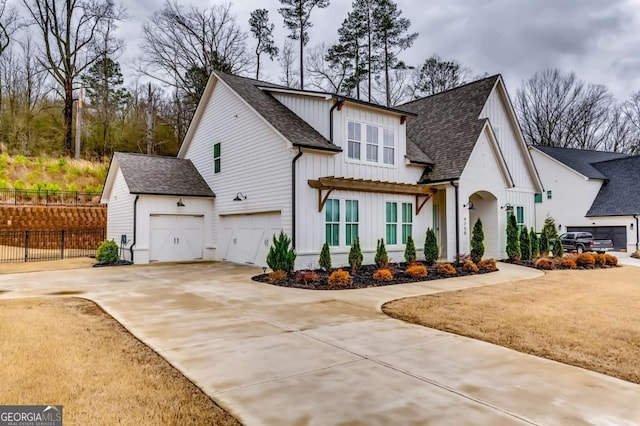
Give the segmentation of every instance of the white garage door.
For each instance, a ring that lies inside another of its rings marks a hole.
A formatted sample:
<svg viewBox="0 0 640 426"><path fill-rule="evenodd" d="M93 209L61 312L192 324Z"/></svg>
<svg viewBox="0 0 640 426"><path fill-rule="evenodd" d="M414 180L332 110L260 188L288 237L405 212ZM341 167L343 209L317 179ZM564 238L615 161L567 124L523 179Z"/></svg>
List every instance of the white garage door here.
<svg viewBox="0 0 640 426"><path fill-rule="evenodd" d="M221 217L221 251L223 260L239 263L247 263L262 266L266 266L266 259L272 240L274 234L278 235L282 229L280 212L271 212L269 213L260 213L244 215L233 215Z"/></svg>
<svg viewBox="0 0 640 426"><path fill-rule="evenodd" d="M204 220L204 216L176 215L150 215L150 262L186 261L203 259L203 240Z"/></svg>

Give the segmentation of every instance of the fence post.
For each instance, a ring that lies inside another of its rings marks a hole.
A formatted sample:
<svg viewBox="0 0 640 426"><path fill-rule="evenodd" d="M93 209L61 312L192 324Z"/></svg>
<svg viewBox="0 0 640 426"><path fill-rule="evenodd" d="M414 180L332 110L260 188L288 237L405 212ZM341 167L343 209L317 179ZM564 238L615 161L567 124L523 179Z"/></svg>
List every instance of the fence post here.
<svg viewBox="0 0 640 426"><path fill-rule="evenodd" d="M64 259L64 255L65 239L65 232L63 229L61 232L61 259Z"/></svg>
<svg viewBox="0 0 640 426"><path fill-rule="evenodd" d="M28 258L29 242L29 232L31 231L26 230L25 233L25 262L28 262Z"/></svg>

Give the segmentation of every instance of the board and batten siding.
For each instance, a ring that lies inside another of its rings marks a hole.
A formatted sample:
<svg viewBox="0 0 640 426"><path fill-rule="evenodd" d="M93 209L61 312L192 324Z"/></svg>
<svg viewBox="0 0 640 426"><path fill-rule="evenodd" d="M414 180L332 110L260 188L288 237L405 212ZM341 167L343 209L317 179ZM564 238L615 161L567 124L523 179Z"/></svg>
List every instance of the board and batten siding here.
<svg viewBox="0 0 640 426"><path fill-rule="evenodd" d="M307 96L271 92L271 94L280 102L310 125L329 141L330 135L329 113L330 109L333 104L333 98L327 99L315 96Z"/></svg>
<svg viewBox="0 0 640 426"><path fill-rule="evenodd" d="M121 170L118 168L108 203L107 216L107 239L115 241L119 246L121 235L126 235L128 243L127 248L131 245L133 238L133 205L136 196L130 193L127 185ZM125 249L124 258L131 261L129 251Z"/></svg>
<svg viewBox="0 0 640 426"><path fill-rule="evenodd" d="M251 107L218 79L184 157L191 160L216 195L213 205L212 228L212 250L216 250L220 243L220 216L225 215L280 211L282 215L282 225L285 233L291 235L292 214L291 203L291 162L297 151L256 113ZM221 143L221 173L214 174L213 150L216 143ZM241 201L233 201L237 193L241 193L248 198ZM222 258L220 253L215 252L213 256L216 260Z"/></svg>

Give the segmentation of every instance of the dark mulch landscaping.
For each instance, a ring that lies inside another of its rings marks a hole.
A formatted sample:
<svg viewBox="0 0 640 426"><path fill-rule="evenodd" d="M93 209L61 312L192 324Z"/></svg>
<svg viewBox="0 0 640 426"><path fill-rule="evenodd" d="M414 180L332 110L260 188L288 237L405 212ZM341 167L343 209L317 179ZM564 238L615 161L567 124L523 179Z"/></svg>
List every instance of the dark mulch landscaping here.
<svg viewBox="0 0 640 426"><path fill-rule="evenodd" d="M442 276L437 273L437 269L439 265L427 266L428 275L424 278L413 278L405 274L404 270L408 265L404 263L391 264L389 269L393 272L393 281L377 281L373 279L373 275L377 270L376 265L364 265L359 269L355 275L351 273L351 267L340 268L344 271L348 271L351 276L352 282L348 287L336 287L330 288L328 285L329 272L322 270L313 270L319 277L319 281L314 283L305 283L296 281L296 274L302 271L298 271L290 276L285 280L273 282L269 281L269 274L263 274L252 277L254 281L266 283L284 287L288 287L315 290L340 290L364 288L420 282L449 278L488 273L494 271L487 271L481 270L477 273L471 273L466 271L461 267L456 267L457 275L447 276Z"/></svg>

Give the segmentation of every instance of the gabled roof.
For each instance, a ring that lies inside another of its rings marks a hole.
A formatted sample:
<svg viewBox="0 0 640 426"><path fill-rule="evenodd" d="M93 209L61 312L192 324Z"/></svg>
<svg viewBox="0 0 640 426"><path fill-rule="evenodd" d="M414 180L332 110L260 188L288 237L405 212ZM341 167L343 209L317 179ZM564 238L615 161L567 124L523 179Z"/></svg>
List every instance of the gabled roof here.
<svg viewBox="0 0 640 426"><path fill-rule="evenodd" d="M601 175L606 176L607 181L604 182L590 209L587 213L586 217L603 216L627 216L640 214L640 156L629 157L596 163L592 165Z"/></svg>
<svg viewBox="0 0 640 426"><path fill-rule="evenodd" d="M121 170L127 185L131 194L141 194L210 197L215 197L215 195L190 160L181 159L174 157L168 157L116 152L112 160Z"/></svg>
<svg viewBox="0 0 640 426"><path fill-rule="evenodd" d="M611 152L579 149L555 147L533 146L533 148L538 150L579 173L589 179L605 179L608 177L592 165L594 163L628 157L626 154Z"/></svg>
<svg viewBox="0 0 640 426"><path fill-rule="evenodd" d="M473 149L487 120L479 118L485 104L500 76L496 75L399 106L419 115L407 123L407 136L415 143L416 147L429 157L433 162L434 166L431 170L427 169L421 178L421 182L438 181L457 179L461 176Z"/></svg>

